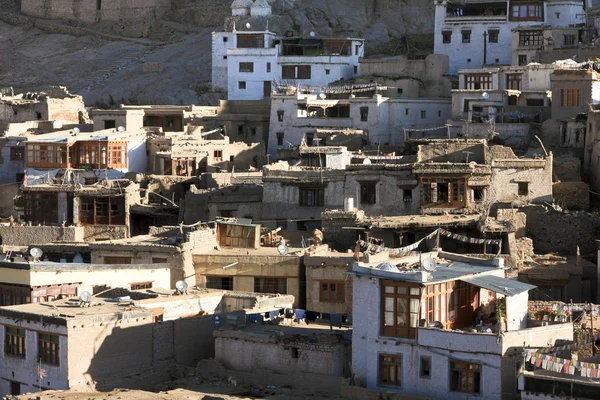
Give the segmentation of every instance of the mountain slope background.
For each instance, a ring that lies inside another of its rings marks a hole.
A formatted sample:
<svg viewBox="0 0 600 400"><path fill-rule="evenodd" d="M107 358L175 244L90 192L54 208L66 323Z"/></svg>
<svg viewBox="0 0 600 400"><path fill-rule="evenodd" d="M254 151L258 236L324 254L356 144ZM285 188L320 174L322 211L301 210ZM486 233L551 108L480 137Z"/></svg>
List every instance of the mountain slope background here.
<svg viewBox="0 0 600 400"><path fill-rule="evenodd" d="M211 48L211 32L232 28L234 22L230 17L231 0L172 0L171 12L157 20L104 22L88 25L75 21L38 19L20 14L18 0L0 0L0 87L12 86L18 91L38 91L49 85L66 85L71 92L83 95L88 106L113 107L119 104L214 104L226 94L210 92ZM394 56L418 56L432 51L434 6L431 0L272 0L273 15L267 18L248 18L235 21L238 30L250 23L253 30L263 29L268 25L270 30L282 34L289 30L304 36L314 31L318 36L342 36L363 37L367 40L366 49L368 57Z"/></svg>

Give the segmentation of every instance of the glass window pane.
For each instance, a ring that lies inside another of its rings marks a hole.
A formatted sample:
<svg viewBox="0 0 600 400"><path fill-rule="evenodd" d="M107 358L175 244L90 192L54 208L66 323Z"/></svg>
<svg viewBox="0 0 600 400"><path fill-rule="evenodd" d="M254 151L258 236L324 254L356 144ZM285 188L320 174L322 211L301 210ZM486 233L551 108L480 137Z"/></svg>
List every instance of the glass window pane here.
<svg viewBox="0 0 600 400"><path fill-rule="evenodd" d="M410 295L414 295L419 296L420 294L420 289L418 288L410 288Z"/></svg>
<svg viewBox="0 0 600 400"><path fill-rule="evenodd" d="M399 286L397 288L397 293L400 294L407 294L407 287Z"/></svg>
<svg viewBox="0 0 600 400"><path fill-rule="evenodd" d="M385 293L388 293L393 294L394 292L394 287L392 286L385 286Z"/></svg>

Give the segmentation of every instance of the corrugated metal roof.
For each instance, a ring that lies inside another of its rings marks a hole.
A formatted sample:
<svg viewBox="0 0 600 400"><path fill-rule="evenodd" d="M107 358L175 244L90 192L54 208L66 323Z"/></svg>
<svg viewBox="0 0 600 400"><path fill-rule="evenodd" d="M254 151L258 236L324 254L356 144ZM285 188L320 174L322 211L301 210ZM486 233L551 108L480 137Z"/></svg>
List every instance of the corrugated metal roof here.
<svg viewBox="0 0 600 400"><path fill-rule="evenodd" d="M459 278L459 280L505 295L510 297L530 290L536 288L536 286L514 280L507 279L491 275L474 275L476 276L471 276Z"/></svg>

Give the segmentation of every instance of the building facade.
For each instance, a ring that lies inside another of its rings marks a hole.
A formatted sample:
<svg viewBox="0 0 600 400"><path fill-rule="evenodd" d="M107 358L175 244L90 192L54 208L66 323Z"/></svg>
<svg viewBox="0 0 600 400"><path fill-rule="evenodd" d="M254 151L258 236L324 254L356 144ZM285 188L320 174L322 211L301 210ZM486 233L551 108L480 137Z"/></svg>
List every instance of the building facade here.
<svg viewBox="0 0 600 400"><path fill-rule="evenodd" d="M450 74L456 74L460 69L473 68L481 68L485 65L511 65L512 60L513 29L538 26L563 27L585 23L584 1L525 0L521 1L517 0L492 2L481 0L469 0L462 2L439 1L435 0L435 25L434 54L447 54L450 58ZM535 45L541 46L543 39ZM524 65L524 61L515 65Z"/></svg>

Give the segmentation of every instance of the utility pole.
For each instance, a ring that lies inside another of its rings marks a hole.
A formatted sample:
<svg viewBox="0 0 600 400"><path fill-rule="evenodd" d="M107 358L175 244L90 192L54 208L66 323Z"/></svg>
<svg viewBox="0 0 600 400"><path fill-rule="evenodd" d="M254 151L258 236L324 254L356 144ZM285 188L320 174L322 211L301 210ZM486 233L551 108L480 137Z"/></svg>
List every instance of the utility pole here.
<svg viewBox="0 0 600 400"><path fill-rule="evenodd" d="M486 65L487 63L487 38L488 34L486 30L483 34L484 41L483 52L484 50L483 57L483 64Z"/></svg>

